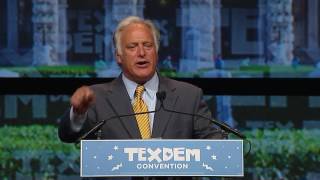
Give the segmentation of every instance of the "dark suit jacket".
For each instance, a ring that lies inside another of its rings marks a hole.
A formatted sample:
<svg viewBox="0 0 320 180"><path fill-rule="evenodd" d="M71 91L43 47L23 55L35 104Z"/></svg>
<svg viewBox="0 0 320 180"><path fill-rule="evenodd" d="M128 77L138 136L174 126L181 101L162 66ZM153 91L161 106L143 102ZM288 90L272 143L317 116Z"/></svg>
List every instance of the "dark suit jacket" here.
<svg viewBox="0 0 320 180"><path fill-rule="evenodd" d="M111 82L103 84L99 84L91 86L96 95L96 102L89 108L87 118L81 132L75 132L71 130L70 123L69 110L65 115L60 122L59 131L59 136L62 141L67 142L74 142L79 138L81 134L85 133L101 120L105 120L117 114L119 115L132 114L133 110L128 93L120 76ZM221 131L217 129L208 120L193 116L167 112L162 109L158 112L155 113L152 134L152 138L175 139L195 139L214 138L212 139L222 138ZM166 97L164 101L164 107L167 109L183 112L199 114L210 118L211 116L206 104L202 100L202 91L201 89L190 84L159 76L159 91L166 91ZM102 128L101 139L140 139L141 137L134 115L129 117L117 118L113 118L107 121ZM160 103L158 99L156 105L156 109L160 108ZM89 138L96 138L92 134Z"/></svg>

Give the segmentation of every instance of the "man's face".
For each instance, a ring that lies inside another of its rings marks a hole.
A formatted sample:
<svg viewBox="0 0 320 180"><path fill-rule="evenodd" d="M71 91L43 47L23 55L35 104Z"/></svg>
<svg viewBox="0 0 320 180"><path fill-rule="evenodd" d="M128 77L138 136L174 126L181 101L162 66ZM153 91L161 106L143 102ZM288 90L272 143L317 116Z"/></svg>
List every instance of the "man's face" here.
<svg viewBox="0 0 320 180"><path fill-rule="evenodd" d="M145 25L136 23L138 24L131 24L124 28L121 35L120 44L122 52L120 52L121 54L117 53L117 61L121 66L123 72L125 76L131 80L136 82L142 84L151 79L154 74L156 70L157 60L158 58L154 40L152 34L151 30Z"/></svg>

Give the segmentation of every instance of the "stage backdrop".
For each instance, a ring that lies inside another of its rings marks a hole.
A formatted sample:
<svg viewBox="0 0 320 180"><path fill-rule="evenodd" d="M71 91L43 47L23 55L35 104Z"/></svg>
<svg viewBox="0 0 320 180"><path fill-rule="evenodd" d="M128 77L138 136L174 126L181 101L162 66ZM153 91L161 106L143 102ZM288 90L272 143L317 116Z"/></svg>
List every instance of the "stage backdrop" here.
<svg viewBox="0 0 320 180"><path fill-rule="evenodd" d="M118 22L125 16L134 15L151 19L160 30L161 37L158 68L161 74L172 77L209 78L277 78L281 77L298 78L318 78L320 74L320 15L320 3L316 0L186 0L31 0L0 0L0 77L20 78L39 77L48 77L48 85L51 77L67 78L72 77L86 78L115 77L121 72L115 61L112 34ZM320 97L306 94L299 96L233 96L204 96L215 119L223 121L245 133L252 142L251 154L245 159L245 179L282 179L311 180L320 179L319 165L320 149ZM21 84L21 94L0 94L0 179L79 179L79 147L61 143L57 136L57 125L62 114L66 112L69 105L69 94L24 94L23 89L27 85ZM0 88L7 85L2 83ZM214 83L209 86L216 87Z"/></svg>

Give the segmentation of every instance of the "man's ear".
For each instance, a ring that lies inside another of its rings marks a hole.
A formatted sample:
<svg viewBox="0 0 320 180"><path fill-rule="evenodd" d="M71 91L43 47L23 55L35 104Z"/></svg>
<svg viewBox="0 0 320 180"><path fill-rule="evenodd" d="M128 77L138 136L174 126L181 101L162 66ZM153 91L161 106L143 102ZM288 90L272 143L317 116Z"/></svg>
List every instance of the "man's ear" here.
<svg viewBox="0 0 320 180"><path fill-rule="evenodd" d="M115 53L117 64L119 64L119 66L122 62L122 58L120 54L119 54L117 50L115 50Z"/></svg>

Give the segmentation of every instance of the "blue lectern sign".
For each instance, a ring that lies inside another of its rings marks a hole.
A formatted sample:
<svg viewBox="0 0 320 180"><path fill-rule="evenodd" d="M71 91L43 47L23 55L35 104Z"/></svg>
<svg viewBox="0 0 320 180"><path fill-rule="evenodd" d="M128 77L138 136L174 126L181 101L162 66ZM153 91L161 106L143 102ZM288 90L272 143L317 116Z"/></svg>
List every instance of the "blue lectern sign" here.
<svg viewBox="0 0 320 180"><path fill-rule="evenodd" d="M88 177L121 176L243 176L243 140L83 140L81 143L81 177Z"/></svg>

